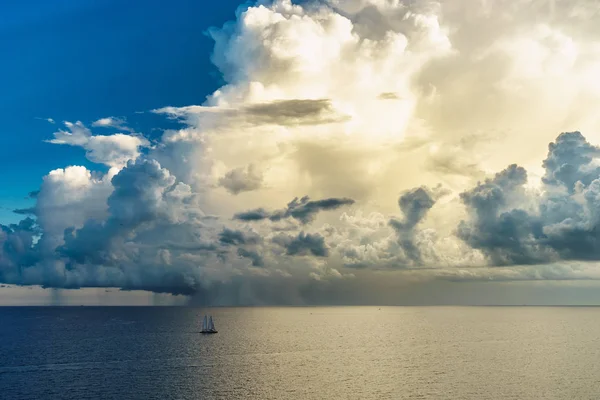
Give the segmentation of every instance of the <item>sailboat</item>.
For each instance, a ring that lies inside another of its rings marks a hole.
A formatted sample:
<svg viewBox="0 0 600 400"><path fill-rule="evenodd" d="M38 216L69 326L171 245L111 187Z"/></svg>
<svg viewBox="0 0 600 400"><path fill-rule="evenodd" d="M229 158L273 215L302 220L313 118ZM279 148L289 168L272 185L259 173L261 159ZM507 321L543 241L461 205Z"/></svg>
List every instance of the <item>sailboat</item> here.
<svg viewBox="0 0 600 400"><path fill-rule="evenodd" d="M201 333L205 334L209 334L218 333L218 332L215 328L213 321L212 316L208 317L205 315L203 319Z"/></svg>

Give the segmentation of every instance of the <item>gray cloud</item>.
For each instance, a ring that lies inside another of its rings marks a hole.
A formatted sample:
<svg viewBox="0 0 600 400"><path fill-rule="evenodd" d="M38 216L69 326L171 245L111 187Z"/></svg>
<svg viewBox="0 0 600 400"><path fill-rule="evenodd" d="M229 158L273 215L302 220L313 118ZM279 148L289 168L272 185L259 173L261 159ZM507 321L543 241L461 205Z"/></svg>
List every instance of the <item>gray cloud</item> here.
<svg viewBox="0 0 600 400"><path fill-rule="evenodd" d="M457 235L471 246L484 252L494 265L536 264L560 260L600 260L600 237L598 233L600 197L600 171L594 159L600 154L600 149L588 143L579 132L562 133L549 147L549 153L543 164L545 171L542 193L527 191L524 186L527 181L527 173L523 168L513 165L472 189L460 195L472 218L459 224Z"/></svg>
<svg viewBox="0 0 600 400"><path fill-rule="evenodd" d="M234 122L242 126L262 126L266 125L289 126L303 126L328 124L348 121L351 117L336 110L329 99L293 99L289 100L277 100L269 102L256 103L242 106L235 108L194 106L179 108L170 107L154 110L155 113L168 114L176 118L186 118L191 115L209 121L215 128Z"/></svg>
<svg viewBox="0 0 600 400"><path fill-rule="evenodd" d="M378 97L378 99L383 100L397 100L401 98L395 93L393 92L383 92L385 93L381 93Z"/></svg>
<svg viewBox="0 0 600 400"><path fill-rule="evenodd" d="M218 180L219 185L223 187L231 193L235 195L244 192L252 191L261 188L263 179L262 174L257 170L255 166L251 164L245 168L241 167L233 169Z"/></svg>
<svg viewBox="0 0 600 400"><path fill-rule="evenodd" d="M169 193L175 189L175 178L155 161L151 160L140 160L131 163L112 179L114 190L107 200L109 217L105 222L90 220L80 229L69 228L65 232L65 244L58 249L59 254L80 263L87 263L112 264L117 261L110 253L110 247L113 241L122 238L144 223L154 223L162 219L168 218L167 210L164 206Z"/></svg>
<svg viewBox="0 0 600 400"><path fill-rule="evenodd" d="M270 218L271 214L266 210L262 208L258 208L260 209L256 209L238 213L234 214L234 219L245 221L257 221L264 220Z"/></svg>
<svg viewBox="0 0 600 400"><path fill-rule="evenodd" d="M506 265L542 262L547 257L540 248L539 241L542 231L539 223L531 219L527 211L520 209L512 208L514 204L524 204L523 186L527 181L527 174L524 169L515 165L511 165L505 170L497 174L493 179L488 179L471 190L461 194L461 198L471 214L472 218L470 222L462 221L458 228L458 236L474 248L482 250L489 256L493 264Z"/></svg>
<svg viewBox="0 0 600 400"><path fill-rule="evenodd" d="M596 166L592 164L592 159L600 157L600 148L592 145L588 142L580 132L569 132L560 134L555 142L549 144L549 154L542 164L546 171L543 182L550 186L564 186L570 193L574 192L576 183L580 182L585 186L589 186L592 181L600 177L600 166Z"/></svg>
<svg viewBox="0 0 600 400"><path fill-rule="evenodd" d="M251 233L247 234L239 230L235 230L227 228L224 228L222 232L219 235L219 240L222 244L229 245L235 245L256 244L260 242L260 238L256 233Z"/></svg>
<svg viewBox="0 0 600 400"><path fill-rule="evenodd" d="M34 244L34 240L41 232L34 219L28 217L17 224L4 225L0 225L0 281L5 282L9 282L18 278L18 271L13 266L27 267L35 264L39 258L39 252L31 250Z"/></svg>
<svg viewBox="0 0 600 400"><path fill-rule="evenodd" d="M287 205L286 209L272 212L269 212L262 208L247 211L235 214L234 219L246 221L258 221L268 219L272 221L277 221L291 217L299 221L304 225L312 221L320 211L334 210L346 205L350 205L354 204L354 200L347 198L329 198L315 201L311 201L307 195L300 199L296 197Z"/></svg>
<svg viewBox="0 0 600 400"><path fill-rule="evenodd" d="M297 125L315 125L346 121L351 117L339 114L333 107L329 99L295 99L293 100L286 100L276 101L269 103L255 104L248 106L243 109L249 120L256 124Z"/></svg>
<svg viewBox="0 0 600 400"><path fill-rule="evenodd" d="M445 193L440 187L432 189L425 187L421 187L407 191L401 195L398 202L400 208L404 216L403 220L392 218L389 222L398 235L398 243L403 251L406 258L411 262L417 263L421 262L421 251L415 242L415 228L425 217L428 212L434 205L437 199Z"/></svg>
<svg viewBox="0 0 600 400"><path fill-rule="evenodd" d="M309 233L301 232L296 236L292 236L284 234L279 234L273 238L273 242L285 248L288 255L313 255L319 257L327 257L329 254L329 250L325 242L324 237L319 234L311 234Z"/></svg>
<svg viewBox="0 0 600 400"><path fill-rule="evenodd" d="M31 207L30 208L18 209L11 210L13 211L13 213L23 215L35 215L35 208Z"/></svg>
<svg viewBox="0 0 600 400"><path fill-rule="evenodd" d="M261 267L265 266L263 257L257 252L253 250L249 250L241 247L237 249L237 253L240 257L244 257L249 259L252 261L252 265L256 267Z"/></svg>

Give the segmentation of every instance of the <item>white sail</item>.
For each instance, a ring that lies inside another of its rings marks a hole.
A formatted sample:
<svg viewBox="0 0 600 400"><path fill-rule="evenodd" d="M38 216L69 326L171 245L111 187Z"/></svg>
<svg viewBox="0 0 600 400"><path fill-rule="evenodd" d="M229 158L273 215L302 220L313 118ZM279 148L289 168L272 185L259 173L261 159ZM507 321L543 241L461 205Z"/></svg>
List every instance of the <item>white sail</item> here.
<svg viewBox="0 0 600 400"><path fill-rule="evenodd" d="M209 327L208 325L209 330L214 331L215 329L215 328L212 317L211 315L209 318Z"/></svg>
<svg viewBox="0 0 600 400"><path fill-rule="evenodd" d="M208 325L207 318L206 314L203 319L202 326L202 331L204 331L208 330Z"/></svg>

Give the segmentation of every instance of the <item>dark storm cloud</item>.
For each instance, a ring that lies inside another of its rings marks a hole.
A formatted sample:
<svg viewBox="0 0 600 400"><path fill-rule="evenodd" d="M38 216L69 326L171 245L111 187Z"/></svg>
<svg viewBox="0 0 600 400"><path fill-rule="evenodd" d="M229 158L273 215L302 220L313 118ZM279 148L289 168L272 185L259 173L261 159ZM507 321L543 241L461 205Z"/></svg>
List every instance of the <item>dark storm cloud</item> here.
<svg viewBox="0 0 600 400"><path fill-rule="evenodd" d="M392 218L389 222L396 232L398 236L398 242L408 259L414 262L419 262L421 259L421 251L415 243L415 228L425 217L427 213L434 205L436 201L436 195L428 187L420 187L408 191L401 195L398 202L400 208L404 215L404 219L400 220Z"/></svg>
<svg viewBox="0 0 600 400"><path fill-rule="evenodd" d="M174 250L184 250L193 252L210 251L215 251L219 248L216 244L210 243L195 242L189 243L177 243L169 241L165 241L160 247L165 249Z"/></svg>
<svg viewBox="0 0 600 400"><path fill-rule="evenodd" d="M253 250L249 250L241 247L237 249L237 254L241 257L247 258L251 260L252 261L252 265L256 267L263 267L264 265L264 261L262 256L257 252Z"/></svg>
<svg viewBox="0 0 600 400"><path fill-rule="evenodd" d="M4 282L12 281L19 272L12 267L18 265L22 267L26 267L34 264L39 258L38 252L31 250L35 239L40 233L40 231L35 221L31 218L27 218L16 224L4 225L0 225L0 280Z"/></svg>
<svg viewBox="0 0 600 400"><path fill-rule="evenodd" d="M159 293L183 294L188 295L205 291L208 284L204 270L216 266L248 266L241 259L249 259L254 267L264 267L264 260L257 247L263 240L256 232L223 227L218 220L208 218L196 208L190 188L180 182L156 161L141 159L130 163L111 179L113 190L107 200L107 212L104 220L88 219L80 228L72 227L65 229L62 240L55 248L46 249L44 236L32 218L25 219L18 225L2 226L0 233L0 281L15 284L38 285L61 288L102 287L116 287L126 290L147 290Z"/></svg>
<svg viewBox="0 0 600 400"><path fill-rule="evenodd" d="M311 254L318 257L327 257L329 254L329 250L325 242L324 237L319 234L313 234L301 232L296 236L281 234L273 238L273 242L285 248L288 255L309 255Z"/></svg>
<svg viewBox="0 0 600 400"><path fill-rule="evenodd" d="M222 232L219 235L219 240L222 244L229 245L235 245L256 244L260 241L260 237L253 233L245 233L239 230L235 230L227 228L224 228Z"/></svg>
<svg viewBox="0 0 600 400"><path fill-rule="evenodd" d="M457 232L458 236L471 246L485 253L494 265L535 264L559 260L600 260L600 169L594 161L600 154L600 149L592 145L578 132L560 134L555 142L550 144L548 156L544 162L543 193L539 194L526 191L527 174L523 168L513 165L472 189L461 194L461 198L470 214L470 220L460 222Z"/></svg>
<svg viewBox="0 0 600 400"><path fill-rule="evenodd" d="M272 221L277 221L291 217L299 221L304 225L312 221L320 211L334 210L343 206L354 204L354 200L347 198L333 198L311 201L307 195L300 199L295 198L287 205L286 209L272 212L269 212L262 208L239 213L234 215L234 219L246 221L256 221L268 219Z"/></svg>
<svg viewBox="0 0 600 400"><path fill-rule="evenodd" d="M256 209L247 211L235 214L233 218L243 221L258 221L270 218L270 213L266 210L262 208Z"/></svg>
<svg viewBox="0 0 600 400"><path fill-rule="evenodd" d="M461 221L457 230L457 235L472 247L483 251L491 260L496 265L527 264L541 262L547 258L547 254L540 246L539 241L543 235L542 226L539 221L534 219L523 209L513 208L515 204L527 202L523 190L523 186L527 181L527 175L525 169L512 164L508 168L470 190L461 194L461 199L466 206L472 217L470 222Z"/></svg>
<svg viewBox="0 0 600 400"><path fill-rule="evenodd" d="M103 222L88 220L81 229L76 230L72 228L65 231L64 240L65 244L57 249L58 253L62 256L80 263L89 263L112 264L119 261L119 257L114 257L110 250L111 244L144 223L153 223L167 218L164 196L174 189L175 179L167 170L162 168L156 161L139 160L131 163L112 179L114 190L107 200L109 214L109 218Z"/></svg>

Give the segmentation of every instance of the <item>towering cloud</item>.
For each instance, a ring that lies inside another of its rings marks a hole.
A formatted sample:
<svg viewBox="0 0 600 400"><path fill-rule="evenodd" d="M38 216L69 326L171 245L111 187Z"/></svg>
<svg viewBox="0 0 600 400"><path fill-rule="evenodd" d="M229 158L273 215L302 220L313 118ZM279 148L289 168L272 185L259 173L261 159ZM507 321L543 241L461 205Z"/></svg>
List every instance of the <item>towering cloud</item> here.
<svg viewBox="0 0 600 400"><path fill-rule="evenodd" d="M502 265L540 263L561 260L600 260L600 253L597 231L599 222L598 215L598 191L600 187L599 148L588 143L579 131L560 134L555 142L549 145L549 153L543 164L545 171L542 192L527 191L524 186L527 180L526 172L523 168L512 165L494 177L461 194L462 199L472 215L471 220L461 222L457 235L474 247L480 249L489 256L493 264Z"/></svg>
<svg viewBox="0 0 600 400"><path fill-rule="evenodd" d="M402 194L398 202L401 210L404 215L404 220L391 219L390 224L397 233L400 246L408 260L418 264L422 262L420 251L415 242L415 228L425 217L427 213L434 205L440 193L440 188L436 188L438 193L432 191L426 187L420 187Z"/></svg>
<svg viewBox="0 0 600 400"><path fill-rule="evenodd" d="M337 295L356 292L366 282L381 286L435 280L449 281L599 279L600 273L590 261L599 261L600 149L594 144L598 118L594 108L600 98L599 6L593 2L546 1L473 2L326 0L297 4L287 0L262 1L239 12L235 20L209 32L215 43L212 59L227 83L199 105L161 108L153 112L181 123L181 128L166 130L152 141L128 128L123 118L108 117L89 123L65 123L66 129L56 132L50 143L80 147L91 162L103 165L96 171L77 165L49 171L35 195L35 206L18 212L27 215L21 223L0 227L0 283L72 288L105 286L192 295L200 302L265 304L329 301Z"/></svg>

